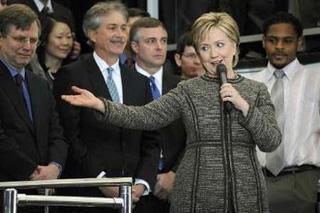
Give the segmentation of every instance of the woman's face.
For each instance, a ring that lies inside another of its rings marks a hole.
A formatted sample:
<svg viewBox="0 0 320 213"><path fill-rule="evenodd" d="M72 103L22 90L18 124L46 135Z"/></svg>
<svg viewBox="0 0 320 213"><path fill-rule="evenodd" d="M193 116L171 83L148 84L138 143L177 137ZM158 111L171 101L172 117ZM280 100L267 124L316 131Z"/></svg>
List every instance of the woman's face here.
<svg viewBox="0 0 320 213"><path fill-rule="evenodd" d="M70 52L72 48L73 44L73 38L71 30L67 24L60 22L56 22L50 34L49 34L47 46L47 54L51 55L51 56L62 60L66 58Z"/></svg>
<svg viewBox="0 0 320 213"><path fill-rule="evenodd" d="M207 35L204 35L202 39L199 43L198 48L199 53L201 62L206 69L207 73L211 75L216 75L216 69L217 65L221 63L226 65L227 69L231 71L232 69L233 58L236 53L236 44L230 40L224 32L218 28L212 28Z"/></svg>

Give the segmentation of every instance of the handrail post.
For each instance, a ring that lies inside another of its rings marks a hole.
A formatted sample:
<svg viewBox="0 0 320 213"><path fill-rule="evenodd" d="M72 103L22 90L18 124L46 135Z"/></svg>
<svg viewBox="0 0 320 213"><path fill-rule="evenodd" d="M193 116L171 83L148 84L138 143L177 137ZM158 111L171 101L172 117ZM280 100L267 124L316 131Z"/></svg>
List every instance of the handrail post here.
<svg viewBox="0 0 320 213"><path fill-rule="evenodd" d="M126 186L121 186L120 189L121 193L120 195L123 200L123 207L121 211L121 213L132 213L132 201L131 186L124 185Z"/></svg>
<svg viewBox="0 0 320 213"><path fill-rule="evenodd" d="M4 192L4 198L3 203L4 209L4 213L17 213L17 190L15 189L6 189Z"/></svg>

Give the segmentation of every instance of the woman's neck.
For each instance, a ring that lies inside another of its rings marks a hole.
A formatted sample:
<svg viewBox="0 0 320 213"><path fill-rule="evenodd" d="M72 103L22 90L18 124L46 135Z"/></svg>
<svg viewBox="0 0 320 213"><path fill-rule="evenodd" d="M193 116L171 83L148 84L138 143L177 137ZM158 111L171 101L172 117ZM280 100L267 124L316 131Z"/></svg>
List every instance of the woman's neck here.
<svg viewBox="0 0 320 213"><path fill-rule="evenodd" d="M62 60L52 56L48 54L46 54L45 61L45 66L48 68L48 72L51 73L56 73L60 67L62 63Z"/></svg>

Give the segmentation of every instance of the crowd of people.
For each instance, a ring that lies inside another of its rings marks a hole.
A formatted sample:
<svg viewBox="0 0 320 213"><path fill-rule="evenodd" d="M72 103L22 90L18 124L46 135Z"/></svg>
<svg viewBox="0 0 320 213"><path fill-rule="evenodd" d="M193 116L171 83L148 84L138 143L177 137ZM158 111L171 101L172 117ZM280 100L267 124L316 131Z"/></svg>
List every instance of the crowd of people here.
<svg viewBox="0 0 320 213"><path fill-rule="evenodd" d="M235 68L239 60L240 46L240 31L237 23L232 16L224 12L212 12L204 13L194 21L189 31L182 34L178 41L174 59L178 70L167 61L168 32L164 24L146 12L137 8L128 8L119 1L104 1L96 3L84 14L82 28L92 51L84 55L76 35L74 18L69 9L51 0L0 1L0 181L43 180L62 178L95 178L103 172L105 177L133 177L132 200L135 213L155 213L264 212L315 212L317 185L320 174L320 109L320 72L306 68L297 59L297 52L303 44L303 28L299 19L287 12L279 12L267 18L262 24L263 38L262 44L268 59L268 66L260 72L243 74L236 73ZM58 195L108 197L119 197L119 188L114 187L60 189L53 192ZM51 211L58 213L87 213L118 212L114 209L98 208L60 207ZM35 213L45 211L40 207L19 207L19 213ZM37 194L43 192L26 189L26 193Z"/></svg>

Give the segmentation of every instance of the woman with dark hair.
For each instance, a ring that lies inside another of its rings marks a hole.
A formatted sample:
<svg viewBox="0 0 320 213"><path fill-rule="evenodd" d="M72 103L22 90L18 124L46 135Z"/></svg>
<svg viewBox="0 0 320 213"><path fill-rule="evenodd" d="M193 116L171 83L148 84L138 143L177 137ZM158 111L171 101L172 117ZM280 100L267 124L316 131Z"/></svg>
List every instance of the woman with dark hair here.
<svg viewBox="0 0 320 213"><path fill-rule="evenodd" d="M38 48L36 57L30 63L31 68L34 73L42 77L48 81L51 87L52 87L55 74L58 70L68 59L70 53L72 49L74 39L73 36L70 25L67 20L60 18L47 16L42 18L41 17L42 33L40 37L41 42Z"/></svg>

